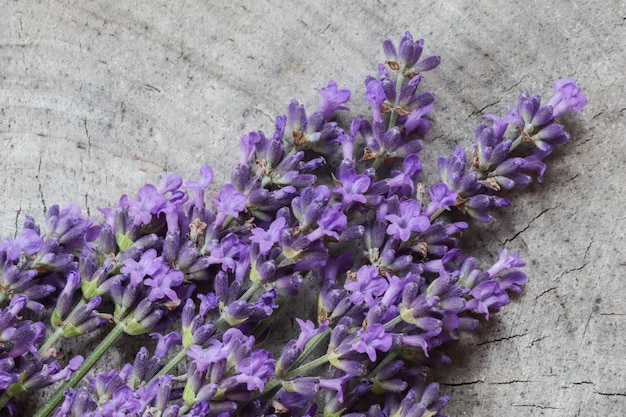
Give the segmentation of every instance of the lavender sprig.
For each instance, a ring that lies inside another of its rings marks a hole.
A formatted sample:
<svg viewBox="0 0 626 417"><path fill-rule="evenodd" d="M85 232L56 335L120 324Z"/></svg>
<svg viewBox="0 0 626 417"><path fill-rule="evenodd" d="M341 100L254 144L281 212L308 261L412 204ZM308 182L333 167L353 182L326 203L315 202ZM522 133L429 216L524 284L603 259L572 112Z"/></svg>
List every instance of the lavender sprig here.
<svg viewBox="0 0 626 417"><path fill-rule="evenodd" d="M422 138L428 131L435 95L419 91L425 73L441 64L439 56L422 57L424 43L406 32L397 47L389 39L382 44L387 60L378 66L378 77L367 77L365 97L372 107L372 119L355 118L346 131L333 119L335 111L346 111L351 92L332 81L318 91L323 97L313 114L293 99L285 116L277 116L273 135L255 131L241 137L241 155L228 183L208 200L205 195L214 175L210 167L201 167L199 180L184 182L178 174L165 175L160 186L143 185L135 198L122 195L116 207L101 210L105 220L100 225L82 215L77 205L50 208L44 234L28 216L21 236L0 242L2 301L11 303L0 312L4 342L0 356L1 406L19 393L70 378L35 416L159 415L164 416L245 416L262 415L313 416L318 410L329 416L439 416L449 397L440 397L438 384L426 380L428 368L451 361L438 347L457 340L463 332L472 331L509 302L509 292L520 293L527 279L520 256L503 249L497 262L483 270L457 247L459 238L474 223L458 220L457 213L489 222L494 209L511 205L503 193L544 178L545 158L570 137L554 119L569 110L580 111L587 101L571 78L554 83L555 94L544 107L539 96L523 95L504 118L489 114L476 130L476 144L471 157L460 147L437 161L441 182L425 188L420 182ZM307 317L296 319L300 330L276 355L260 347L291 298L297 296L305 280L317 286L317 325ZM141 348L132 364L87 378L88 386L77 386L104 352L122 335L150 334L158 340L153 354ZM116 325L90 356L73 358L63 370L54 360L54 347L64 338L84 335L112 321ZM44 324L17 320L17 313L26 306L39 311L50 305L53 333L45 339ZM180 331L165 334L165 329L178 319ZM173 374L181 362L187 365L184 374Z"/></svg>

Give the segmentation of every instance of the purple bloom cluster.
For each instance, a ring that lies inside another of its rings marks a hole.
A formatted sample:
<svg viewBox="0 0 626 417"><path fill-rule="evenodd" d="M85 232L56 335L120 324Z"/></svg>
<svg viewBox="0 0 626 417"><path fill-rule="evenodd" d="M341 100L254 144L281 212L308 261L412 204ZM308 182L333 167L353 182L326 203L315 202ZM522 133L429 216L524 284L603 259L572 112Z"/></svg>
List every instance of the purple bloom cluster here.
<svg viewBox="0 0 626 417"><path fill-rule="evenodd" d="M457 192L456 207L483 222L488 222L490 218L489 211L497 207L509 207L510 201L497 195L501 189L508 190L529 184L532 179L531 174L535 174L540 183L543 179L543 175L546 167L543 161L555 147L568 142L569 136L563 126L555 122L555 118L569 110L580 111L586 104L587 100L573 80L565 77L553 84L554 95L545 106L541 106L541 100L538 95L530 96L524 93L519 99L518 104L509 111L506 117L502 118L494 115L485 115L491 124L480 124L476 130L476 146L473 153L471 170L466 167L466 152L458 146L450 158L439 158L438 165L442 180L449 189Z"/></svg>
<svg viewBox="0 0 626 417"><path fill-rule="evenodd" d="M57 327L57 336L82 334L95 329L106 321L93 315L92 311L100 300L95 298L89 305L71 311L67 308L79 283L77 272L80 254L94 252L93 242L100 233L100 226L94 225L94 221L83 216L77 204L70 204L63 208L55 205L48 210L46 217L46 233L42 231L30 216L26 217L22 232L15 238L6 238L0 241L0 303L9 304L0 311L0 357L2 381L0 385L0 407L4 407L12 397L48 386L58 381L66 380L83 362L83 357L79 355L71 358L57 358L57 351L46 342L46 325L42 322L33 322L21 318L29 310L40 313L52 308L51 319L54 325L65 319L67 326L63 329Z"/></svg>
<svg viewBox="0 0 626 417"><path fill-rule="evenodd" d="M419 182L423 167L419 157L435 98L434 93L418 91L425 73L439 66L439 56L422 57L424 43L407 32L396 47L390 39L382 43L387 62L378 66L378 76L365 79L365 97L372 107L372 118L355 118L346 131L333 119L336 111L346 111L351 92L332 81L318 90L322 100L311 115L295 99L289 104L286 116L277 116L273 135L252 131L240 139L241 154L230 181L209 198L206 194L213 178L212 168L203 165L198 180L185 182L178 174L165 175L160 186L145 184L134 197L122 196L115 207L99 209L105 218L99 223L82 215L76 204L49 209L44 233L28 216L21 235L0 241L0 302L7 304L0 312L0 405L10 407L12 397L70 378L36 416L187 416L191 417L343 415L353 417L439 416L450 398L440 395L439 386L425 377L427 368L451 361L438 347L454 341L509 303L509 292L520 293L527 279L520 256L502 249L498 260L485 270L459 249L458 238L471 224L464 214L487 223L494 209L511 205L502 193L543 178L546 156L570 137L554 119L569 110L580 111L587 101L571 78L554 83L555 95L542 107L539 96L523 95L503 119L489 114L476 131L476 144L471 159L461 147L437 161L441 182L426 188ZM55 348L62 339L86 334L111 323L115 326L97 351L99 355L123 333L132 336L148 334L157 341L152 355L146 346L138 351L134 363L93 376L84 377L98 356L70 358L65 368L55 359ZM269 339L284 305L298 294L306 279L320 288L316 295L317 317L296 318L299 329L284 346L259 347ZM26 308L39 312L50 311L51 334L47 337L44 323L20 319L19 313Z"/></svg>

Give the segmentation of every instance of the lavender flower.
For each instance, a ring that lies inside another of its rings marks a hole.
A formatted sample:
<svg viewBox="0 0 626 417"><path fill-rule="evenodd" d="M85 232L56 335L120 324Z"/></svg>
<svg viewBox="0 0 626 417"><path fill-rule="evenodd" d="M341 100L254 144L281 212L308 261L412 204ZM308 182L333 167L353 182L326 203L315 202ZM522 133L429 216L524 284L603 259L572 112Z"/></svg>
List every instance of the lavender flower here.
<svg viewBox="0 0 626 417"><path fill-rule="evenodd" d="M93 241L99 234L100 227L93 225L93 219L89 219L82 215L80 208L76 203L71 203L62 209L55 205L51 206L46 215L47 238L54 238L68 251L85 248L89 248L88 243Z"/></svg>
<svg viewBox="0 0 626 417"><path fill-rule="evenodd" d="M399 213L386 215L384 218L390 222L386 232L394 238L404 241L408 240L412 232L423 232L429 227L429 221L427 217L420 214L421 208L419 203L413 200L407 200L400 203Z"/></svg>
<svg viewBox="0 0 626 417"><path fill-rule="evenodd" d="M166 207L166 199L152 184L145 184L138 192L138 200L128 200L128 212L130 216L134 218L134 225L149 224L152 220L152 216L157 214Z"/></svg>
<svg viewBox="0 0 626 417"><path fill-rule="evenodd" d="M241 136L239 164L208 206L204 197L215 173L204 165L197 180L184 182L179 174L166 174L159 187L145 183L134 197L122 196L115 207L99 209L105 217L101 225L82 215L77 204L50 207L44 234L29 216L20 235L0 241L0 302L9 303L0 309L0 407L7 405L14 395L71 378L36 416L157 415L171 417L271 416L312 417L323 404L323 414L355 417L440 415L449 398L440 395L439 386L425 377L426 369L451 360L438 347L456 341L464 331L472 331L511 301L508 292L521 292L527 280L520 257L503 249L494 264L481 270L476 259L463 255L458 239L474 222L456 219L464 214L486 223L495 209L512 205L501 193L544 179L545 158L570 135L554 120L569 110L580 111L588 101L571 78L556 81L554 96L543 106L538 95L523 94L504 118L489 114L475 131L476 144L470 159L462 147L436 161L441 181L429 187L420 183L422 136L428 132L435 94L421 91L425 73L439 66L439 56L422 57L425 43L406 32L397 46L389 39L382 44L387 61L365 80L365 99L372 107L372 119L354 118L348 131L330 119L337 110L344 110L352 92L331 81L319 90L321 101L313 113L293 99L285 115L276 117L272 136L259 131ZM72 357L64 368L54 358L54 347L60 338L86 334L111 320L116 324L97 351L104 351L121 334L135 335L150 333L155 342L138 350L133 363L87 378L87 387L76 385L88 372L81 356ZM287 311L304 283L317 302L317 327L311 317L295 318L299 331L275 355L259 346L271 339L278 311ZM45 324L19 319L24 307L40 311L49 304L54 334L46 339ZM179 332L161 333L173 320L180 322Z"/></svg>
<svg viewBox="0 0 626 417"><path fill-rule="evenodd" d="M268 253L274 244L278 243L280 241L281 237L287 226L285 218L280 217L271 223L270 227L266 230L259 228L255 228L251 230L251 235L250 240L259 244L261 253Z"/></svg>
<svg viewBox="0 0 626 417"><path fill-rule="evenodd" d="M348 101L349 101L351 93L348 89L340 89L335 82L331 80L325 88L316 89L322 97L322 99L316 111L320 112L324 115L324 119L328 119L336 110L350 110L345 106L342 105Z"/></svg>
<svg viewBox="0 0 626 417"><path fill-rule="evenodd" d="M4 239L0 243L0 251L5 252L6 260L12 262L16 262L22 254L32 255L40 250L43 243L43 241L38 232L32 229L24 229L22 233L15 239L9 237Z"/></svg>
<svg viewBox="0 0 626 417"><path fill-rule="evenodd" d="M364 194L368 191L372 180L365 174L357 174L355 170L351 168L341 173L340 177L336 181L336 186L332 191L337 195L341 195L342 199L342 211L346 211L355 203L365 204L368 201Z"/></svg>
<svg viewBox="0 0 626 417"><path fill-rule="evenodd" d="M192 192L194 205L199 208L204 207L204 195L205 191L210 184L213 178L213 171L211 167L207 165L203 165L200 170L201 175L198 181L187 181L184 186L184 188L189 190Z"/></svg>
<svg viewBox="0 0 626 417"><path fill-rule="evenodd" d="M430 56L419 62L423 49L424 39L414 41L411 33L407 31L399 42L398 53L391 40L385 40L383 43L383 50L388 60L387 63L391 69L405 71L410 71L413 73L417 73L431 70L437 67L441 59L437 56Z"/></svg>
<svg viewBox="0 0 626 417"><path fill-rule="evenodd" d="M246 201L245 195L237 192L232 185L228 184L220 189L219 199L213 199L217 209L217 213L216 224L222 224L228 216L234 217L238 217L240 213L244 210Z"/></svg>
<svg viewBox="0 0 626 417"><path fill-rule="evenodd" d="M372 325L366 330L360 329L358 334L359 340L354 347L355 351L367 354L371 362L375 362L377 357L376 352L378 350L382 352L387 352L391 347L392 343L392 339L391 335L385 333L384 325L378 323Z"/></svg>
<svg viewBox="0 0 626 417"><path fill-rule="evenodd" d="M582 94L580 89L573 78L563 78L553 83L554 92L554 96L548 101L547 106L552 107L552 114L553 118L557 118L562 114L568 111L573 110L580 113L587 103L587 97Z"/></svg>

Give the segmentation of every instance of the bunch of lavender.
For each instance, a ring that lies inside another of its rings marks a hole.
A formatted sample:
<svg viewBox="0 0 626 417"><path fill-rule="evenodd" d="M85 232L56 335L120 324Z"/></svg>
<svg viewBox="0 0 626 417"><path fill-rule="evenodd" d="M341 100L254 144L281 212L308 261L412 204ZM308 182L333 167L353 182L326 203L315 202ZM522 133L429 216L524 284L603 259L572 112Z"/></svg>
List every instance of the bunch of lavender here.
<svg viewBox="0 0 626 417"><path fill-rule="evenodd" d="M205 195L214 175L210 167L202 166L198 180L184 182L178 174L166 175L159 187L146 183L133 198L123 195L115 207L102 209L103 221L86 218L76 204L49 209L43 230L28 216L20 236L0 242L0 300L5 306L0 311L0 406L9 414L19 413L12 399L65 380L36 416L317 416L439 416L450 398L440 395L438 384L427 379L429 368L451 361L439 348L478 328L481 322L510 302L509 292L520 293L527 279L520 256L502 249L497 263L484 268L459 249L459 237L478 221L488 223L494 210L511 205L504 193L543 179L546 158L556 146L566 143L570 135L554 120L568 110L580 111L587 101L571 78L554 83L554 96L543 106L539 96L522 95L505 117L487 115L476 131L476 144L470 156L460 147L437 161L441 181L428 187L419 182L422 166L419 156L435 94L418 90L424 73L439 66L439 56L422 57L423 43L406 32L397 47L389 39L382 44L387 61L378 67L378 76L365 79L366 97L372 108L372 118L354 118L346 131L333 118L337 111L346 111L351 92L332 81L318 90L323 99L310 115L295 99L289 104L286 116L277 116L273 135L255 132L242 136L240 158L227 183L210 199ZM283 346L260 347L284 317L285 304L304 301L298 295L306 279L315 295L316 317L296 317L300 330ZM95 375L87 375L94 364L121 335L136 336L148 334L157 342L140 348L133 363ZM65 357L61 348L63 339L84 335L106 327L109 333L89 356ZM20 318L29 310L49 316L49 324Z"/></svg>

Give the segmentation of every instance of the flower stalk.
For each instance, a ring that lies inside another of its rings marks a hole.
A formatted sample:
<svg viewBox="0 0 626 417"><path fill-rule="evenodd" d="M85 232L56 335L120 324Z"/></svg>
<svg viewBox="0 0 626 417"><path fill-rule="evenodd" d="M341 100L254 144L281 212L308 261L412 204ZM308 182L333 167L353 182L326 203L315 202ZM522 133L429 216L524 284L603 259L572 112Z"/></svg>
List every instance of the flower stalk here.
<svg viewBox="0 0 626 417"><path fill-rule="evenodd" d="M460 147L436 160L440 181L427 187L421 183L423 139L428 132L436 95L420 87L429 72L441 64L438 55L423 57L424 41L406 32L396 46L390 39L382 43L386 59L365 82L365 98L371 106L371 117L355 117L347 128L334 119L336 111L347 111L351 92L332 81L319 90L321 101L311 114L296 99L290 102L285 115L277 117L272 136L256 130L240 137L240 156L230 178L211 199L205 196L214 176L211 167L203 166L197 179L184 182L178 174L165 174L160 185L144 184L134 196L123 195L115 207L101 209L102 220L86 218L76 204L49 209L44 231L28 216L20 236L0 240L0 408L8 406L13 397L65 381L35 416L157 415L171 417L209 417L283 415L288 417L339 416L361 417L425 415L439 417L449 398L425 377L428 369L451 362L440 347L454 342L510 303L510 293L520 293L527 280L520 256L502 249L498 260L486 268L462 251L458 241L503 208L511 206L510 191L543 179L547 156L570 139L557 117L570 110L580 112L588 101L572 78L559 79L553 86L555 93L544 105L538 95L522 94L504 118L491 114L476 128L476 145L470 153ZM123 333L131 337L148 333L156 341L137 351L134 362L89 376L88 372ZM76 355L64 368L52 354L65 338L90 333L109 321L117 324L86 359ZM270 343L277 323L294 303L311 304L315 317L295 317L293 337L282 346ZM49 305L55 306L50 312L53 333L45 339L46 324L19 319L23 308L41 312ZM173 325L180 329L166 334L162 330Z"/></svg>

